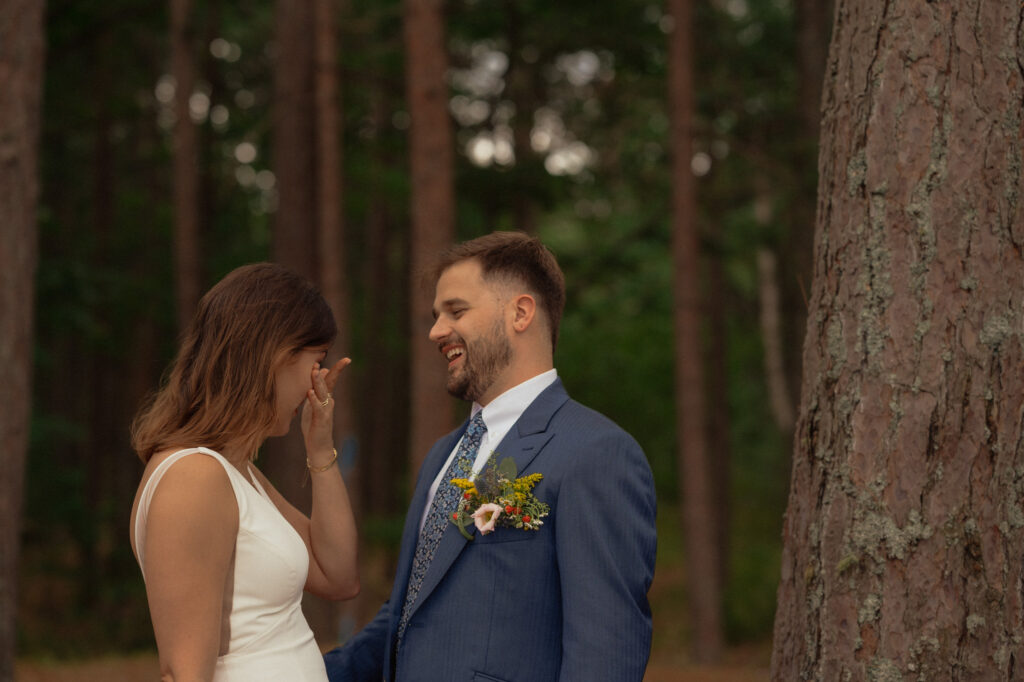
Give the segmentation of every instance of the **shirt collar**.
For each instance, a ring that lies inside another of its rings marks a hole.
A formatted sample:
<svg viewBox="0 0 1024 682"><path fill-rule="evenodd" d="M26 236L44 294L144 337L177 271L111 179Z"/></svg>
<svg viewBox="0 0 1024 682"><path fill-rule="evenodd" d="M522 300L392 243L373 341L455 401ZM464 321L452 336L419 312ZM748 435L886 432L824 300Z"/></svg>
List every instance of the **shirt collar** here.
<svg viewBox="0 0 1024 682"><path fill-rule="evenodd" d="M557 373L556 369L551 369L523 382L501 394L484 407L475 402L473 403L470 416L471 418L482 410L484 421L488 429L488 434L505 434L519 418L525 409L547 388L557 380Z"/></svg>

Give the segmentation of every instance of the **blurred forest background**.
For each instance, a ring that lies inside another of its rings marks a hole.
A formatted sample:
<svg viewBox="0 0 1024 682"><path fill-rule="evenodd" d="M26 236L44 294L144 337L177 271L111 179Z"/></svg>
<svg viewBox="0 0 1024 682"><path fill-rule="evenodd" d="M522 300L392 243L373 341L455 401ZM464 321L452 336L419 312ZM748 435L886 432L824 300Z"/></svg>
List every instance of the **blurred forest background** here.
<svg viewBox="0 0 1024 682"><path fill-rule="evenodd" d="M143 584L127 540L128 514L142 466L128 444L128 423L170 358L179 328L199 293L242 262L277 259L316 278L333 302L344 332L335 351L353 357L338 434L360 519L365 594L341 607L309 604L310 617L324 646L359 628L386 595L411 479L428 442L463 418L430 378L441 370L421 321L426 314L413 272L437 245L502 228L536 233L554 250L567 276L568 298L556 364L572 396L610 416L640 440L655 473L659 500L659 556L652 601L655 620L654 660L688 662L687 643L703 640L705 654L761 646L771 640L813 240L819 103L832 17L829 3L812 0L713 0L691 3L498 0L302 2L51 0L46 4L31 432L25 472L18 589L17 650L20 658L74 658L153 649ZM699 444L680 425L679 314L697 339L697 387ZM706 475L704 547L684 544L683 471L688 453L701 455ZM716 616L691 618L686 555L710 556L720 589L709 594ZM287 494L302 501L301 457L269 446L258 460ZM679 272L679 248L696 244L687 272ZM674 130L690 145L673 145Z"/></svg>

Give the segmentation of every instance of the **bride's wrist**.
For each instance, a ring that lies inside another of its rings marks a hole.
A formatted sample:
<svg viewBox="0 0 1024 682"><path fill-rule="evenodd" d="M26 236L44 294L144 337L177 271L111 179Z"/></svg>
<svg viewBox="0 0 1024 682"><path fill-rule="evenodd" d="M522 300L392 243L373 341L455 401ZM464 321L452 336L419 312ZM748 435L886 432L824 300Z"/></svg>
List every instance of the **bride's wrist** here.
<svg viewBox="0 0 1024 682"><path fill-rule="evenodd" d="M332 454L328 456L324 451L314 456L311 452L307 454L307 468L314 473L320 473L328 470L335 465L338 455L336 449L332 448Z"/></svg>

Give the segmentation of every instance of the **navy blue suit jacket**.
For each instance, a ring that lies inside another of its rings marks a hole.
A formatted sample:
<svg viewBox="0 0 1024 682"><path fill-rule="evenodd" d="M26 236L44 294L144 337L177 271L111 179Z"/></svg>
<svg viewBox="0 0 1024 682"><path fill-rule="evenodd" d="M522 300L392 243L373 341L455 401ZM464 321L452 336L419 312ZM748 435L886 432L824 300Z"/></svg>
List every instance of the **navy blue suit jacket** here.
<svg viewBox="0 0 1024 682"><path fill-rule="evenodd" d="M568 682L641 682L648 659L652 626L647 594L653 575L656 546L654 485L648 462L636 441L610 420L570 399L560 381L554 382L525 411L496 450L499 459L513 457L521 475L538 472L544 475L533 493L552 510L537 531L501 527L484 536L470 526L474 539L468 542L453 524L448 527L425 577L400 650L396 652L396 633L429 486L466 428L466 424L437 442L424 461L407 514L392 593L373 621L341 647L324 655L331 682Z"/></svg>

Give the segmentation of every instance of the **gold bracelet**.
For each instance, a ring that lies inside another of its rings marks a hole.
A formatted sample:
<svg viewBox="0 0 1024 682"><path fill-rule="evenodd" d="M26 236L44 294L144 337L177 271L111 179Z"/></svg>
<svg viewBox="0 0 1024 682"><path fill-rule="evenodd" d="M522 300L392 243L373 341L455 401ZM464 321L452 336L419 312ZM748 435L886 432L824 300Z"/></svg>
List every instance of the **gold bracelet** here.
<svg viewBox="0 0 1024 682"><path fill-rule="evenodd" d="M315 473L319 473L324 472L331 468L334 464L337 459L338 454L336 449L332 448L333 452L333 456L331 460L326 464L321 467L315 467L310 461L307 456L307 468L311 471Z"/></svg>

